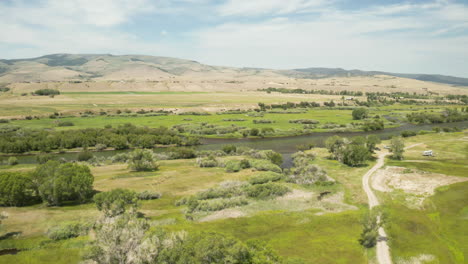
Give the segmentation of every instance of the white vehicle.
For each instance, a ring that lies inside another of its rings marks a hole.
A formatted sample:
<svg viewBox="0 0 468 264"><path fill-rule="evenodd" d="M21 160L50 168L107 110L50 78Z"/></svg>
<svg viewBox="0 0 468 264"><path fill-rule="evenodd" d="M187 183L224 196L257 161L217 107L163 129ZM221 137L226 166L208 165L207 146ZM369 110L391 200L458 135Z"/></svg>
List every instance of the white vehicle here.
<svg viewBox="0 0 468 264"><path fill-rule="evenodd" d="M423 156L433 156L433 151L431 150L427 150L429 151L423 151Z"/></svg>

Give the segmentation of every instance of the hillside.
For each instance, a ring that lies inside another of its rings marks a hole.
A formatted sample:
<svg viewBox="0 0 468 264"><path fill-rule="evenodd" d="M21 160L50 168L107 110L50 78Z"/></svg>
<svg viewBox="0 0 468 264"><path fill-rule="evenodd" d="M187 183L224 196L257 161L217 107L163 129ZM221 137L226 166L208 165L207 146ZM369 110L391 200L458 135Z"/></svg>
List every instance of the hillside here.
<svg viewBox="0 0 468 264"><path fill-rule="evenodd" d="M240 68L205 65L194 61L174 58L137 55L124 55L118 56L107 54L53 54L36 58L24 59L0 60L0 82L8 83L25 82L70 81L137 80L150 81L180 77L212 79L241 78L251 77L258 78L288 78L311 79L342 77L369 77L382 75L461 86L468 86L468 78L462 78L449 76L425 74L411 74L393 73L374 71L346 70L339 68L316 68L280 70L253 68Z"/></svg>

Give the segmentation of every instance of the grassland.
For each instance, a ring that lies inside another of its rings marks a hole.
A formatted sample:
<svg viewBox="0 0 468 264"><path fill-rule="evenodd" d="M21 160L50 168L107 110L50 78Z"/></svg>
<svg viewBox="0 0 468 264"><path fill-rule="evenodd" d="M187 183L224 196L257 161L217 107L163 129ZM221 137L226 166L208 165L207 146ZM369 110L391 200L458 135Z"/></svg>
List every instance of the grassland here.
<svg viewBox="0 0 468 264"><path fill-rule="evenodd" d="M389 236L392 257L396 262L413 261L427 257L430 263L466 263L468 256L467 238L468 230L468 203L468 182L462 182L438 188L435 195L425 199L421 208L417 209L408 207L405 198L410 195L396 190L391 193L379 193L380 198L383 202L383 207L386 214L386 229ZM467 177L468 166L467 159L468 148L467 131L454 133L441 133L416 136L405 139L406 145L417 143L423 143L404 152L406 159L402 161L387 160L386 165L398 166L425 171L461 177ZM422 151L430 149L436 153L435 157L422 157Z"/></svg>
<svg viewBox="0 0 468 264"><path fill-rule="evenodd" d="M95 189L104 191L116 188L126 188L139 191L151 190L163 193L162 199L141 202L140 211L169 230L181 230L194 231L207 230L218 231L244 240L259 239L267 241L283 256L303 257L307 263L347 263L351 260L355 263L367 263L368 255L372 257L372 251L367 252L356 242L360 232L360 221L365 210L356 208L344 211L339 210L334 213L327 212L343 207L339 204L326 203L326 208L316 207L317 203L313 201L318 192L328 190L334 193L346 192L346 202L358 205L364 202L360 188L353 189L359 182L363 168L348 168L326 158L328 155L324 149L314 149L318 156L317 163L340 182L336 186L293 187L313 194L311 200L305 200L299 203L286 201L279 207L274 199L272 202L260 201L249 207L237 209L251 212L248 217L201 222L185 220L182 208L174 205L180 198L214 186L226 180L243 180L258 173L250 169L235 173L226 173L223 168L199 168L193 160L178 160L160 161L161 167L157 172L130 172L124 164L105 165L91 168L95 179ZM3 232L21 232L19 238L0 239L0 249L11 248L26 249L16 255L0 256L0 263L31 263L46 263L50 261L57 263L78 263L88 237L82 237L59 242L54 242L46 238L44 234L47 229L59 223L70 221L81 221L92 222L98 217L99 213L92 204L58 207L46 207L42 205L1 209L9 214L9 218L5 220ZM32 170L35 165L20 165L20 167L2 166L2 170ZM339 257L335 256L338 247ZM304 207L293 208L300 205Z"/></svg>

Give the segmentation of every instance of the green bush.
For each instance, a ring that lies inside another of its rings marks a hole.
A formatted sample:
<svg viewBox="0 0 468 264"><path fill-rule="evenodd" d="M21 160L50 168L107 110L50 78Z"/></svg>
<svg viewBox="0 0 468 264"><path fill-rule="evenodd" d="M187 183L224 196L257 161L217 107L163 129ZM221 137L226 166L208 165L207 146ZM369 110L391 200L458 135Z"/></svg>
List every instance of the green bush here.
<svg viewBox="0 0 468 264"><path fill-rule="evenodd" d="M319 121L311 119L296 119L294 120L289 120L289 123L308 124L318 124L319 122Z"/></svg>
<svg viewBox="0 0 468 264"><path fill-rule="evenodd" d="M90 197L93 192L93 184L94 178L89 168L84 165L73 163L66 163L62 164L57 161L47 161L46 163L38 166L32 175L32 180L35 184L41 198L50 205L60 205L65 201L76 201L82 203L86 201Z"/></svg>
<svg viewBox="0 0 468 264"><path fill-rule="evenodd" d="M157 170L160 166L156 163L156 159L152 150L148 150L136 149L129 155L129 162L128 160L129 165L128 165L130 169L137 171L152 171Z"/></svg>
<svg viewBox="0 0 468 264"><path fill-rule="evenodd" d="M352 116L354 120L361 120L367 118L369 114L369 111L365 108L355 108L352 112Z"/></svg>
<svg viewBox="0 0 468 264"><path fill-rule="evenodd" d="M226 172L237 172L241 170L241 162L237 160L230 160L226 162L225 168Z"/></svg>
<svg viewBox="0 0 468 264"><path fill-rule="evenodd" d="M49 154L40 154L36 156L36 162L39 164L43 164L50 160L54 160L55 158L55 157Z"/></svg>
<svg viewBox="0 0 468 264"><path fill-rule="evenodd" d="M46 233L47 237L53 240L62 240L77 237L81 235L86 235L89 230L92 226L89 224L85 224L78 222L72 222L68 223L62 224L61 225L48 229Z"/></svg>
<svg viewBox="0 0 468 264"><path fill-rule="evenodd" d="M249 183L253 185L260 184L268 183L269 182L273 182L281 180L282 176L281 174L273 172L266 172L259 175L253 176L249 179Z"/></svg>
<svg viewBox="0 0 468 264"><path fill-rule="evenodd" d="M251 166L250 162L246 159L242 159L240 162L240 165L241 169L246 169L251 167Z"/></svg>
<svg viewBox="0 0 468 264"><path fill-rule="evenodd" d="M230 198L221 198L206 200L202 200L195 202L196 206L189 206L189 212L200 211L217 211L222 210L226 208L229 208L238 206L247 205L248 203L247 199L244 197L234 197Z"/></svg>
<svg viewBox="0 0 468 264"><path fill-rule="evenodd" d="M196 153L194 149L185 147L180 147L176 148L171 148L169 151L171 160L172 159L191 159L196 157Z"/></svg>
<svg viewBox="0 0 468 264"><path fill-rule="evenodd" d="M235 153L237 149L238 148L234 145L225 145L224 147L223 145L222 151L223 151L227 154Z"/></svg>
<svg viewBox="0 0 468 264"><path fill-rule="evenodd" d="M107 147L107 145L99 143L95 145L95 149L98 151L102 151L106 149Z"/></svg>
<svg viewBox="0 0 468 264"><path fill-rule="evenodd" d="M201 167L206 167L204 168L211 167L217 167L218 165L218 161L212 156L207 156L209 157L198 158L197 160L197 164Z"/></svg>
<svg viewBox="0 0 468 264"><path fill-rule="evenodd" d="M139 200L153 200L158 199L162 196L161 193L152 191L145 190L145 191L138 193L137 197L138 197Z"/></svg>
<svg viewBox="0 0 468 264"><path fill-rule="evenodd" d="M266 160L251 160L250 163L253 168L260 171L271 171L279 173L283 172L279 166L272 163Z"/></svg>
<svg viewBox="0 0 468 264"><path fill-rule="evenodd" d="M26 175L22 173L18 172L0 172L0 205L5 206L22 206L28 204L32 199L33 189L33 185L31 179Z"/></svg>
<svg viewBox="0 0 468 264"><path fill-rule="evenodd" d="M60 93L60 91L55 89L39 89L33 92L34 95L44 96L55 95L59 95Z"/></svg>
<svg viewBox="0 0 468 264"><path fill-rule="evenodd" d="M264 184L260 184L248 186L246 189L246 192L249 197L261 199L271 198L273 197L282 196L290 191L291 190L287 187L276 183L268 183Z"/></svg>
<svg viewBox="0 0 468 264"><path fill-rule="evenodd" d="M98 210L103 212L107 216L111 217L123 214L128 210L132 210L136 209L138 205L137 201L138 201L137 193L133 191L124 189L116 189L109 191L96 194L93 198L94 201Z"/></svg>
<svg viewBox="0 0 468 264"><path fill-rule="evenodd" d="M196 199L201 200L211 199L218 198L229 198L243 195L243 189L245 186L245 184L241 182L229 181L230 182L225 182L216 187L197 193L195 196Z"/></svg>
<svg viewBox="0 0 468 264"><path fill-rule="evenodd" d="M19 164L18 159L15 157L10 157L7 162L9 164L7 165L13 166Z"/></svg>

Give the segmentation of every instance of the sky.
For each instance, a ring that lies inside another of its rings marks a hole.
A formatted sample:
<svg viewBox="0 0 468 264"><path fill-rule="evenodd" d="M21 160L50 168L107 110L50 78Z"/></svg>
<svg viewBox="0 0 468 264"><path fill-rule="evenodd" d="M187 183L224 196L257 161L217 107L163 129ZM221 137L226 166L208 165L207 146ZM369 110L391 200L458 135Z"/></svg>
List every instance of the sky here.
<svg viewBox="0 0 468 264"><path fill-rule="evenodd" d="M468 0L410 0L406 1L390 0L0 0L0 58L5 59L35 57L56 53L77 53L136 54L174 57L198 61L210 65L283 69L318 67L389 71L389 72L441 74L468 77Z"/></svg>

